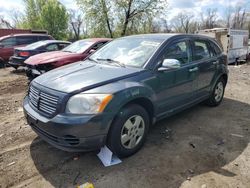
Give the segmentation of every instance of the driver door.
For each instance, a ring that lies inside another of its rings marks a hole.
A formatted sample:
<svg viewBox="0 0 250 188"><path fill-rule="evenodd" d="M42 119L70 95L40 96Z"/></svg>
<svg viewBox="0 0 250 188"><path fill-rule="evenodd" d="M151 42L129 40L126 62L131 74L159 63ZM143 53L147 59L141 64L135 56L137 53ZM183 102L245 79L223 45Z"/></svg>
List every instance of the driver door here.
<svg viewBox="0 0 250 188"><path fill-rule="evenodd" d="M157 94L159 114L162 115L166 115L172 113L188 104L195 99L195 79L197 79L197 73L198 69L196 65L192 64L191 57L191 49L189 40L179 40L174 42L173 42L165 48L164 52L161 56L160 60L162 63L164 59L175 59L179 61L181 65L179 68L168 69L164 71L159 71L158 69L157 75L159 82L159 91Z"/></svg>

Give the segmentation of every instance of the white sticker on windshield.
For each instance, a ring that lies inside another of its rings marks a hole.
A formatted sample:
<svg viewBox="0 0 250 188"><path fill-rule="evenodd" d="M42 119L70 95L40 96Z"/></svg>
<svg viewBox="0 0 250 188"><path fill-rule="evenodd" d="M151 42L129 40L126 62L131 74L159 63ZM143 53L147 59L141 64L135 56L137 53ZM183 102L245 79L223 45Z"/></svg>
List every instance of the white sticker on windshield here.
<svg viewBox="0 0 250 188"><path fill-rule="evenodd" d="M161 43L158 42L152 41L143 41L142 40L141 45L146 46L144 45L157 46Z"/></svg>

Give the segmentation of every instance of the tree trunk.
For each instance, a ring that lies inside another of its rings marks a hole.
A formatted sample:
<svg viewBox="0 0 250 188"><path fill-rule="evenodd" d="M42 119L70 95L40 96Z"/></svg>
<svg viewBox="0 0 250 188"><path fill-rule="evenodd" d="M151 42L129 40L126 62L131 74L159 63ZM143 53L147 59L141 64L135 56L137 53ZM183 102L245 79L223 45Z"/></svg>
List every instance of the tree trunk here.
<svg viewBox="0 0 250 188"><path fill-rule="evenodd" d="M125 36L127 28L127 27L129 21L131 12L131 8L133 0L129 0L128 9L126 12L125 19L123 26L122 33L121 31L121 36Z"/></svg>
<svg viewBox="0 0 250 188"><path fill-rule="evenodd" d="M113 35L111 27L110 22L108 15L108 12L105 0L101 0L101 1L103 8L104 14L108 29L111 39L112 37L113 39Z"/></svg>

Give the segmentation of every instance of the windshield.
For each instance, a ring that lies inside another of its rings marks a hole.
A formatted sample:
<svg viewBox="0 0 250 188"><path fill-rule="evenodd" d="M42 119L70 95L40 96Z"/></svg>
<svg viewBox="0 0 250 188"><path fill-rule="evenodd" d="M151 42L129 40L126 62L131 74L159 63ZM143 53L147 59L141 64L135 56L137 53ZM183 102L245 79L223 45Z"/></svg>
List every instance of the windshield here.
<svg viewBox="0 0 250 188"><path fill-rule="evenodd" d="M25 48L32 50L33 50L42 46L46 44L46 42L42 41L38 41L40 42L36 42L26 46Z"/></svg>
<svg viewBox="0 0 250 188"><path fill-rule="evenodd" d="M162 41L154 39L138 38L134 38L130 37L132 38L123 38L115 40L109 43L92 55L91 58L96 61L100 60L104 61L105 60L110 60L106 62L108 62L112 63L112 62L116 61L126 66L141 67L143 66L156 50L158 48Z"/></svg>
<svg viewBox="0 0 250 188"><path fill-rule="evenodd" d="M92 45L95 43L90 41L84 40L79 40L81 41L77 41L66 47L67 48L62 49L62 51L74 53L82 53L86 50Z"/></svg>

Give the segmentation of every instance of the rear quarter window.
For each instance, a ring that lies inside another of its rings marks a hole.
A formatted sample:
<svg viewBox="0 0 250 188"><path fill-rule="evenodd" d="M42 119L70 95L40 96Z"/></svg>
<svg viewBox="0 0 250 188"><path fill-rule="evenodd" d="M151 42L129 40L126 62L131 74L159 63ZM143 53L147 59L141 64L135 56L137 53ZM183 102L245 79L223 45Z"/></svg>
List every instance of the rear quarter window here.
<svg viewBox="0 0 250 188"><path fill-rule="evenodd" d="M58 43L58 49L61 50L69 45L68 43Z"/></svg>
<svg viewBox="0 0 250 188"><path fill-rule="evenodd" d="M96 50L102 47L106 42L100 42L98 43L91 48L95 50Z"/></svg>
<svg viewBox="0 0 250 188"><path fill-rule="evenodd" d="M17 38L16 36L17 44L18 45L24 45L33 43L37 41L37 36L18 36Z"/></svg>
<svg viewBox="0 0 250 188"><path fill-rule="evenodd" d="M48 36L38 36L38 40L50 40L52 39Z"/></svg>
<svg viewBox="0 0 250 188"><path fill-rule="evenodd" d="M218 45L211 41L209 42L211 47L214 52L214 55L219 55L223 52L222 51Z"/></svg>

